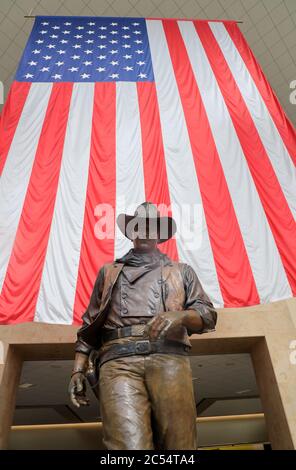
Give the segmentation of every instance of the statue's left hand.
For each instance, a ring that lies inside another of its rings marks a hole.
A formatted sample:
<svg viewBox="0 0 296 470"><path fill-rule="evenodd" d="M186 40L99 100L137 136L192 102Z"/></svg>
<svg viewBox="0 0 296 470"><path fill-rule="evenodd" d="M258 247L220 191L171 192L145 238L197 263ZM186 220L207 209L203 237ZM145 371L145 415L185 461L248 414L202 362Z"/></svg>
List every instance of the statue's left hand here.
<svg viewBox="0 0 296 470"><path fill-rule="evenodd" d="M90 405L89 404L89 400L86 396L86 381L85 377L83 373L77 372L71 377L70 382L68 388L68 393L69 393L72 404L76 406L76 407L80 407L81 405L86 406Z"/></svg>
<svg viewBox="0 0 296 470"><path fill-rule="evenodd" d="M144 332L144 336L149 336L150 340L163 339L167 334L170 330L178 328L183 325L183 320L185 315L185 311L168 311L157 315L151 320L147 323Z"/></svg>

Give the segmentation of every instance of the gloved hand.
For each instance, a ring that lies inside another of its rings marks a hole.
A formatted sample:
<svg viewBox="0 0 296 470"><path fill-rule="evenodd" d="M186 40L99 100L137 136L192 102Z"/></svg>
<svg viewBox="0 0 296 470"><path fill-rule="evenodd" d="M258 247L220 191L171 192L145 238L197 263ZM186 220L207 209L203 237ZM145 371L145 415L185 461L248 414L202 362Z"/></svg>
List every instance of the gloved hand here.
<svg viewBox="0 0 296 470"><path fill-rule="evenodd" d="M149 336L150 340L162 339L166 336L168 332L174 329L182 327L184 318L188 311L168 311L157 315L150 320L146 325L144 331L144 336Z"/></svg>
<svg viewBox="0 0 296 470"><path fill-rule="evenodd" d="M81 372L77 372L71 377L70 382L68 388L68 392L70 396L70 399L73 405L77 407L80 407L80 405L88 406L89 404L89 400L86 396L86 379L83 373Z"/></svg>

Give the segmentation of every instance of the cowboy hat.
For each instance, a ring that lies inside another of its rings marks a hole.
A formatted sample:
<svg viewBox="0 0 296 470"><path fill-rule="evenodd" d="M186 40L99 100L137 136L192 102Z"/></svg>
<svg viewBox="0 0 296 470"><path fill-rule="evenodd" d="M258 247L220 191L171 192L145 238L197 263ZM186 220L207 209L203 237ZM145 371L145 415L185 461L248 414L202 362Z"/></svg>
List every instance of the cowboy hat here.
<svg viewBox="0 0 296 470"><path fill-rule="evenodd" d="M122 213L118 215L117 220L118 227L125 236L131 240L135 239L138 233L142 234L140 238L145 238L144 232L146 235L146 225L149 220L149 238L157 238L157 243L163 243L172 237L176 233L177 228L175 220L169 216L160 216L160 212L153 203L146 201L138 206L135 211L134 215L130 215Z"/></svg>

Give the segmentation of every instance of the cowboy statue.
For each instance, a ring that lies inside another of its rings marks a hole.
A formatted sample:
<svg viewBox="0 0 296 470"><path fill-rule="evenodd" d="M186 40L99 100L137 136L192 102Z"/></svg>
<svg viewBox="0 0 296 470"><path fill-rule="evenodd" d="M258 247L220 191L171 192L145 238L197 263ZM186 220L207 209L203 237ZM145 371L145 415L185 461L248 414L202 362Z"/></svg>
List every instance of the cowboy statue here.
<svg viewBox="0 0 296 470"><path fill-rule="evenodd" d="M148 201L137 207L134 215L119 214L117 224L126 237L133 241L133 247L124 256L102 266L98 273L88 307L82 317L83 323L78 331L75 346L75 360L68 389L72 403L77 407L90 404L86 394L86 379L91 383L90 377L99 379L94 391L99 400L101 416L103 423L103 441L107 449L127 450L160 449L197 449L196 411L189 354L191 346L189 336L194 333L202 333L215 330L217 314L192 267L185 263L173 261L158 249L157 244L164 242L173 236L176 231L176 223L172 217L161 217L157 207Z"/></svg>

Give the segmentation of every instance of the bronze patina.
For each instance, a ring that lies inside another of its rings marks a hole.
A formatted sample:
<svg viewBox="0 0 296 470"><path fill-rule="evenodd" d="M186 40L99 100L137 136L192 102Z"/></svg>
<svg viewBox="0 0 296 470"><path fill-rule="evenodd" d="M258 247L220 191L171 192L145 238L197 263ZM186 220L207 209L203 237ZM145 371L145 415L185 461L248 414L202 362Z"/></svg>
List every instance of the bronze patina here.
<svg viewBox="0 0 296 470"><path fill-rule="evenodd" d="M134 215L120 214L117 219L118 226L125 236L132 240L134 246L124 256L102 266L97 276L88 306L82 317L83 323L77 333L75 361L68 389L72 403L77 406L90 404L86 394L87 379L98 399L103 423L103 440L107 449L127 450L148 449L197 449L196 412L189 355L191 346L190 337L193 333L201 334L215 329L218 314L190 264L173 261L158 249L157 244L164 242L173 236L177 228L173 217L162 217L154 204L146 202L138 206Z"/></svg>

